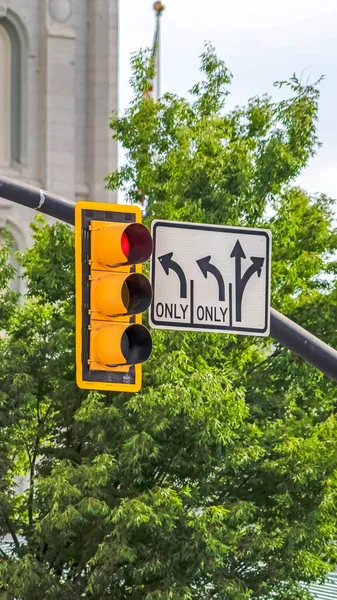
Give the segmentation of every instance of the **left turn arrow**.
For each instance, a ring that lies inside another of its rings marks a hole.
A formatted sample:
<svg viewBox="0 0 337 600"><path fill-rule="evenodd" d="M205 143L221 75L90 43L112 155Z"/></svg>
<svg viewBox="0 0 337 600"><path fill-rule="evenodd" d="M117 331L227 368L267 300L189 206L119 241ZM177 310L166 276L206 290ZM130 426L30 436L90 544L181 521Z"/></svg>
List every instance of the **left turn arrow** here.
<svg viewBox="0 0 337 600"><path fill-rule="evenodd" d="M219 292L219 301L225 301L225 287L224 280L218 268L214 265L210 263L211 257L210 255L196 261L199 267L205 278L207 278L207 274L210 273L216 278L218 284Z"/></svg>
<svg viewBox="0 0 337 600"><path fill-rule="evenodd" d="M172 260L173 252L157 257L162 266L167 276L170 270L175 271L180 281L180 298L187 298L187 283L186 278L184 272L182 268L176 261Z"/></svg>

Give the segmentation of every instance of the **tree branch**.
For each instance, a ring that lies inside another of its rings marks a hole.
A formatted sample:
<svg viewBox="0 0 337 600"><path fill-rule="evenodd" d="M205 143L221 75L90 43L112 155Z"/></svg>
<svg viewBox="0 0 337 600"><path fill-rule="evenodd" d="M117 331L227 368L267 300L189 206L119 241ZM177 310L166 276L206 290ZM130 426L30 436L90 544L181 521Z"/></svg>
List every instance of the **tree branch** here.
<svg viewBox="0 0 337 600"><path fill-rule="evenodd" d="M246 376L249 376L252 372L260 367L266 363L267 363L272 359L281 353L281 349L276 349L274 352L265 359L252 367L251 369L247 371Z"/></svg>
<svg viewBox="0 0 337 600"><path fill-rule="evenodd" d="M18 548L20 547L20 544L14 528L14 526L9 517L9 516L4 513L4 517L10 534L17 549Z"/></svg>
<svg viewBox="0 0 337 600"><path fill-rule="evenodd" d="M33 513L34 491L35 469L39 440L40 442L38 435L35 441L35 446L30 468L30 486L28 500L28 516L29 526L32 527L33 525Z"/></svg>

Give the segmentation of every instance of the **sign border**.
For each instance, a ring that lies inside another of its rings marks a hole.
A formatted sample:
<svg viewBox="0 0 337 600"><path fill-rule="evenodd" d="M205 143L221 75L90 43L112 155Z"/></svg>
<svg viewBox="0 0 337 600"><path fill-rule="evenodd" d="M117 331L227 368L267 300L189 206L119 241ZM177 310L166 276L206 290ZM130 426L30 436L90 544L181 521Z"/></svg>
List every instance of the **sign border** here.
<svg viewBox="0 0 337 600"><path fill-rule="evenodd" d="M214 326L207 324L182 324L178 322L165 323L159 322L154 319L154 300L152 301L149 313L149 324L151 328L158 329L217 333L240 334L265 337L269 336L270 332L270 293L271 271L271 250L272 232L267 229L262 229L220 225L173 221L158 219L154 219L151 225L151 231L153 242L153 251L150 262L150 277L153 293L155 289L155 261L156 239L156 233L159 226L183 229L194 229L198 230L234 233L241 234L247 231L247 235L263 235L266 239L266 288L267 294L265 313L265 328L248 328L235 326L235 328L228 326L219 327L218 325Z"/></svg>

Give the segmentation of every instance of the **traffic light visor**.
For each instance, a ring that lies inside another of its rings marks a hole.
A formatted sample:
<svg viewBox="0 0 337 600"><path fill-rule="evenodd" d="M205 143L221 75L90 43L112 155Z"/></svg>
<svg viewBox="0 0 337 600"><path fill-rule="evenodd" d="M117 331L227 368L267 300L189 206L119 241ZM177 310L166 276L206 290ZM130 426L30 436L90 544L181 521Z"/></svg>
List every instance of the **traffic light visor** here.
<svg viewBox="0 0 337 600"><path fill-rule="evenodd" d="M151 256L153 244L151 235L148 229L143 225L139 223L133 223L126 225L122 223L110 223L106 225L98 225L97 228L93 227L92 247L93 251L93 257L99 265L108 268L142 263L148 260Z"/></svg>
<svg viewBox="0 0 337 600"><path fill-rule="evenodd" d="M92 359L103 367L108 368L112 368L122 365L129 365L143 363L150 357L152 350L152 338L147 328L139 324L126 325L120 324L107 324L102 326L93 332L93 352Z"/></svg>
<svg viewBox="0 0 337 600"><path fill-rule="evenodd" d="M97 271L93 273L92 285L92 297L91 306L93 313L97 312L106 317L110 317L139 314L145 311L150 305L152 298L152 288L148 279L143 275L139 273L134 273L130 274L122 273L104 274L106 273Z"/></svg>

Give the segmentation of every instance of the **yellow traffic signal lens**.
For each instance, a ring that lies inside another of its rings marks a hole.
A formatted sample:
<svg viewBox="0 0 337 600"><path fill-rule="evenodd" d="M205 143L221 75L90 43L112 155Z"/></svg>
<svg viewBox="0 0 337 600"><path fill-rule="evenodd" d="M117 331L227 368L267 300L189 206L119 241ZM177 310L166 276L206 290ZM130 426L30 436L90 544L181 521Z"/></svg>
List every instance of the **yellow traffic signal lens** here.
<svg viewBox="0 0 337 600"><path fill-rule="evenodd" d="M91 284L92 289L91 306L94 318L96 312L104 316L105 318L112 317L138 314L144 312L150 305L152 298L152 289L149 280L143 275L139 273L125 274L127 273L115 273L106 275L105 272L95 272Z"/></svg>
<svg viewBox="0 0 337 600"><path fill-rule="evenodd" d="M152 238L148 229L143 225L139 223L133 223L126 225L122 223L109 223L108 225L98 226L97 230L93 226L93 244L94 256L98 264L106 268L110 268L127 265L143 263L148 260L152 252Z"/></svg>
<svg viewBox="0 0 337 600"><path fill-rule="evenodd" d="M104 368L114 368L118 366L125 365L138 364L144 362L150 357L152 350L152 338L147 328L139 324L114 324L103 325L95 331L93 331L93 354L92 359Z"/></svg>

